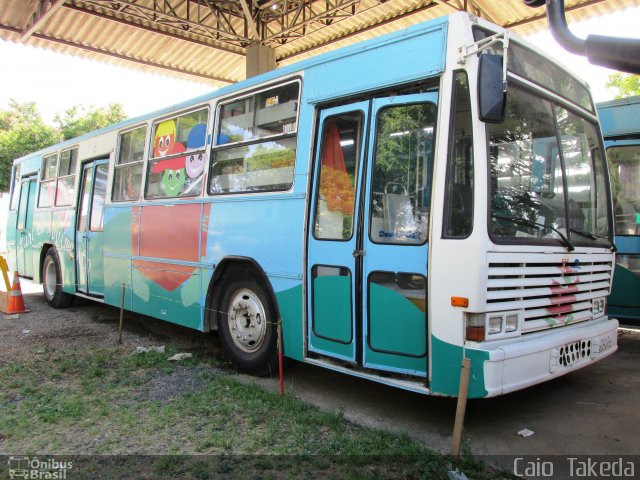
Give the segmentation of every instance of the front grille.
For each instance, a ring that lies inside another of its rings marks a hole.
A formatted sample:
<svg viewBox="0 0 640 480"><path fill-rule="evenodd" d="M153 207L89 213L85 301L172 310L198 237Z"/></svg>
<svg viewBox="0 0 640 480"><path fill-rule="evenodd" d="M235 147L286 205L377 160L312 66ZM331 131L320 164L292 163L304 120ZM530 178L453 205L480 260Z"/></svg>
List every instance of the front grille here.
<svg viewBox="0 0 640 480"><path fill-rule="evenodd" d="M578 341L562 346L559 350L558 363L562 366L570 366L585 358L591 357L591 340L586 341Z"/></svg>
<svg viewBox="0 0 640 480"><path fill-rule="evenodd" d="M557 327L591 319L592 299L608 295L611 281L613 254L507 254L489 253L488 258L488 274L486 312L514 310L524 310L524 320L523 333Z"/></svg>

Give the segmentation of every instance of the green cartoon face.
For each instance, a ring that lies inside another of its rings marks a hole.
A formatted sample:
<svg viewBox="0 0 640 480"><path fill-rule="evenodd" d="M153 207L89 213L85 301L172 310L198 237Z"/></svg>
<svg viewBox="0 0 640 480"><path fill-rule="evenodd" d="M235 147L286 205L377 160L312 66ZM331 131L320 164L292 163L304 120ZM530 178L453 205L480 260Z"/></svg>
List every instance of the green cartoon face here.
<svg viewBox="0 0 640 480"><path fill-rule="evenodd" d="M186 178L185 175L185 170L184 168L175 170L166 169L163 174L162 179L162 184L165 192L167 196L177 196L180 192L185 183Z"/></svg>

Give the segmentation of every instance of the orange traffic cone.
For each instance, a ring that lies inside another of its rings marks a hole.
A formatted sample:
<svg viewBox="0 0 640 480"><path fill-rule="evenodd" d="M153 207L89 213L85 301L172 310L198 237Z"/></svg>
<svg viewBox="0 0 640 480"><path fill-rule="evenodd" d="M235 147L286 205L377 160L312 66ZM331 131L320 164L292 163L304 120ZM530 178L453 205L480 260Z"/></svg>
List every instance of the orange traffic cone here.
<svg viewBox="0 0 640 480"><path fill-rule="evenodd" d="M17 271L14 271L14 277L11 292L9 298L8 305L8 309L7 313L13 314L14 313L25 313L29 311L25 307L20 285L19 277Z"/></svg>

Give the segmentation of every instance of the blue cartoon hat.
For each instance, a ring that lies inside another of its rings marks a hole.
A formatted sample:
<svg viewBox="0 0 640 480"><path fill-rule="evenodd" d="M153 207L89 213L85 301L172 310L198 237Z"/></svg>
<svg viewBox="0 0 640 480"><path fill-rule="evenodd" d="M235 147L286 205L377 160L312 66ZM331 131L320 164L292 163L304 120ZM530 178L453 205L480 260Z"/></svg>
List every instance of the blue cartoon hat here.
<svg viewBox="0 0 640 480"><path fill-rule="evenodd" d="M200 148L205 146L206 138L206 125L201 123L196 125L190 130L187 141L186 148L189 149L193 149Z"/></svg>

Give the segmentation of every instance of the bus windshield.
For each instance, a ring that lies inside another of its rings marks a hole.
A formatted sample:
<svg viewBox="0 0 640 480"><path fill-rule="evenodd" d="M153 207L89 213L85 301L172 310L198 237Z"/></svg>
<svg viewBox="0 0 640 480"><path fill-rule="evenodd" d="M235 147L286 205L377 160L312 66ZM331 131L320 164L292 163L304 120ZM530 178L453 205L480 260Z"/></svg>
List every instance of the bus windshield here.
<svg viewBox="0 0 640 480"><path fill-rule="evenodd" d="M515 85L509 85L506 117L502 124L489 125L490 198L490 233L498 243L525 242L529 239L554 239L569 245L573 243L587 243L610 237L609 219L604 161L595 124L565 108Z"/></svg>

